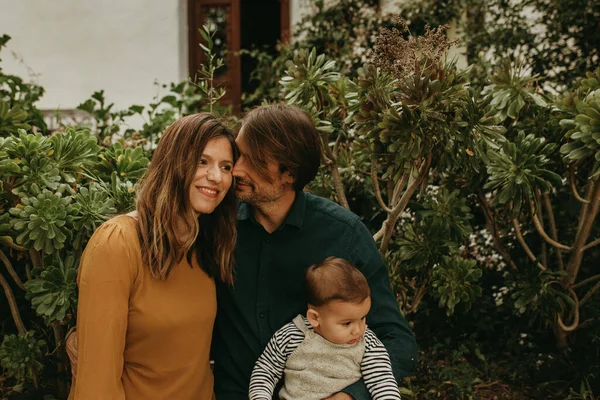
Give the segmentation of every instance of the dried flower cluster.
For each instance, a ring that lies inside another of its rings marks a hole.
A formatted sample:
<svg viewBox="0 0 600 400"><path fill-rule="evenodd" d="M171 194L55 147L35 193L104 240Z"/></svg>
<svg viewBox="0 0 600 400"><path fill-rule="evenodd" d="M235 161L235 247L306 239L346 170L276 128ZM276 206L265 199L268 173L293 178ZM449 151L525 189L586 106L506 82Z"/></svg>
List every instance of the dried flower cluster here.
<svg viewBox="0 0 600 400"><path fill-rule="evenodd" d="M435 67L444 61L449 49L458 43L458 39L450 41L446 35L447 25L443 25L437 28L425 27L425 33L418 38L411 35L405 21L401 17L396 17L398 28L385 28L380 31L376 39L374 52L375 56L374 61L375 65L392 74L395 78L400 79L418 74Z"/></svg>

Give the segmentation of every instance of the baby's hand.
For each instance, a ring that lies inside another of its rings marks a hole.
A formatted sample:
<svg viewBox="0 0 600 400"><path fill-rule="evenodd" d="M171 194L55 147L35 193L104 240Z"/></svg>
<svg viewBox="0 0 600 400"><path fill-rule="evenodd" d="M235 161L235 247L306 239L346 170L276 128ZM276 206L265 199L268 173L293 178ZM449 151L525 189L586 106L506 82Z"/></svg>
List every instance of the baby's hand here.
<svg viewBox="0 0 600 400"><path fill-rule="evenodd" d="M354 399L351 395L341 392L339 392L330 397L323 400L354 400Z"/></svg>

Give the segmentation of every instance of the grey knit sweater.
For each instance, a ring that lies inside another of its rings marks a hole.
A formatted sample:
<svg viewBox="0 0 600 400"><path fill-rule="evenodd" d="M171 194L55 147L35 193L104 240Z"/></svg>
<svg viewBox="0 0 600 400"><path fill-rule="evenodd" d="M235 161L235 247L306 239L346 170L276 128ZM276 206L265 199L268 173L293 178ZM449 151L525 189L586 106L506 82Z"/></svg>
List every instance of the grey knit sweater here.
<svg viewBox="0 0 600 400"><path fill-rule="evenodd" d="M254 400L271 400L277 383L284 375L284 385L279 394L280 400L320 400L335 394L358 380L362 377L373 399L398 400L400 396L397 384L393 375L389 356L384 346L370 329L366 329L364 337L355 344L333 344L314 332L307 319L299 314L295 319L276 332L255 365L250 382L249 399Z"/></svg>

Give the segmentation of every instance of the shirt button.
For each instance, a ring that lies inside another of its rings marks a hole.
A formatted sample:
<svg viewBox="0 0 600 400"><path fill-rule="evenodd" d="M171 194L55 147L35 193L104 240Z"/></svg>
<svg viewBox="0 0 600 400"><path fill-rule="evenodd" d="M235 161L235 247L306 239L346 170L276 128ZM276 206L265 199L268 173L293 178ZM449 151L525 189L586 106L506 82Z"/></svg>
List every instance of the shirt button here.
<svg viewBox="0 0 600 400"><path fill-rule="evenodd" d="M264 313L260 313L259 315L260 319L264 319L265 318L265 314Z"/></svg>

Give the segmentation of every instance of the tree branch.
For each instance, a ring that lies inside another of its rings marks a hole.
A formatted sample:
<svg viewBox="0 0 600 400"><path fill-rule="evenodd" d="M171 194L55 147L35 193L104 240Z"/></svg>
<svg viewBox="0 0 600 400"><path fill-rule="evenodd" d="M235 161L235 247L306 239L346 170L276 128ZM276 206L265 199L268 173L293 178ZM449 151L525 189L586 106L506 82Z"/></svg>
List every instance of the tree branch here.
<svg viewBox="0 0 600 400"><path fill-rule="evenodd" d="M428 281L426 278L423 283L420 285L415 294L413 298L412 304L408 307L408 312L416 312L416 311L422 300L427 292L427 287L426 285Z"/></svg>
<svg viewBox="0 0 600 400"><path fill-rule="evenodd" d="M337 164L337 159L329 147L327 135L323 134L321 137L322 146L322 155L326 165L329 167L334 184L339 203L345 208L349 210L350 208L347 200L339 171Z"/></svg>
<svg viewBox="0 0 600 400"><path fill-rule="evenodd" d="M589 203L582 206L580 214L578 226L572 253L566 268L568 283L572 285L576 281L583 257L584 250L583 249L591 232L592 227L600 206L600 186L597 179L589 183L587 196Z"/></svg>
<svg viewBox="0 0 600 400"><path fill-rule="evenodd" d="M430 151L426 160L419 169L418 175L412 183L408 187L398 202L398 203L393 206L391 213L388 213L387 219L388 223L381 242L380 251L382 254L386 252L396 223L401 213L408 203L408 202L427 174L429 167L431 164L432 155Z"/></svg>
<svg viewBox="0 0 600 400"><path fill-rule="evenodd" d="M538 205L539 203L539 207L537 207L537 217L540 222L540 225L544 230L542 209L543 209L542 205L541 198L539 191L537 191L536 194L536 200ZM547 270L548 266L547 247L547 246L546 242L542 242L541 246L542 260L542 264Z"/></svg>
<svg viewBox="0 0 600 400"><path fill-rule="evenodd" d="M384 233L387 228L387 222L388 224L387 218L382 224L382 225L379 231L373 235L373 240L376 242L382 238Z"/></svg>
<svg viewBox="0 0 600 400"><path fill-rule="evenodd" d="M3 288L8 301L10 310L14 321L16 326L19 333L25 334L27 331L20 315L17 303L13 293L8 283L2 274L0 272L0 284Z"/></svg>
<svg viewBox="0 0 600 400"><path fill-rule="evenodd" d="M16 244L13 242L3 238L0 238L0 243L2 243L13 249L24 252L28 250L24 247Z"/></svg>
<svg viewBox="0 0 600 400"><path fill-rule="evenodd" d="M589 243L584 246L583 246L582 250L585 251L595 246L600 244L600 238L597 239Z"/></svg>
<svg viewBox="0 0 600 400"><path fill-rule="evenodd" d="M546 242L555 247L563 250L570 251L572 250L572 248L556 241L549 237L545 231L543 226L538 218L534 203L530 199L530 204L533 222L536 229L538 233Z"/></svg>
<svg viewBox="0 0 600 400"><path fill-rule="evenodd" d="M397 203L401 193L402 193L403 188L405 187L409 180L410 176L410 172L404 172L399 182L395 185L391 199L391 203L392 205Z"/></svg>
<svg viewBox="0 0 600 400"><path fill-rule="evenodd" d="M572 192L575 198L580 202L584 204L589 204L589 200L587 200L581 197L578 192L575 183L575 173L574 169L576 168L572 164L569 168L569 184Z"/></svg>
<svg viewBox="0 0 600 400"><path fill-rule="evenodd" d="M537 265L541 270L545 271L547 269L542 264L537 261L537 259L525 241L521 231L520 227L515 217L511 221L516 233L519 242L523 248L526 254L530 259L532 261L536 263L537 263Z"/></svg>
<svg viewBox="0 0 600 400"><path fill-rule="evenodd" d="M571 332L577 329L579 325L579 321L580 317L579 312L580 303L576 294L572 289L568 289L575 303L573 307L574 317L573 323L568 326L565 325L560 314L557 314L557 322L560 328L565 332Z"/></svg>
<svg viewBox="0 0 600 400"><path fill-rule="evenodd" d="M32 262L34 268L43 268L43 260L39 253L35 250L33 249L29 249L30 258Z"/></svg>
<svg viewBox="0 0 600 400"><path fill-rule="evenodd" d="M547 212L550 228L550 232L554 240L558 242L558 234L554 215L552 206L550 200L549 195L545 192L542 196L544 205ZM562 257L562 253L560 249L555 249L555 251L559 268L562 272L564 269L564 265Z"/></svg>
<svg viewBox="0 0 600 400"><path fill-rule="evenodd" d="M582 281L572 286L573 289L576 289L594 281L600 279L600 274L593 276Z"/></svg>
<svg viewBox="0 0 600 400"><path fill-rule="evenodd" d="M11 276L19 288L25 291L27 290L16 272L12 266L12 265L10 261L6 256L2 250L0 250L0 259L4 264L8 272Z"/></svg>
<svg viewBox="0 0 600 400"><path fill-rule="evenodd" d="M582 299L580 303L581 306L587 302L594 294L594 293L600 289L600 282L597 282L585 295Z"/></svg>
<svg viewBox="0 0 600 400"><path fill-rule="evenodd" d="M377 173L377 162L375 158L372 158L371 163L371 178L374 189L375 196L381 208L388 214L392 212L392 209L387 206L383 200L380 189L379 184L379 179Z"/></svg>
<svg viewBox="0 0 600 400"><path fill-rule="evenodd" d="M502 257L509 265L513 270L518 270L517 266L512 259L510 253L506 250L504 245L500 237L500 233L498 227L494 218L494 213L486 199L485 194L481 191L478 192L478 197L484 213L488 227L493 239L495 247Z"/></svg>

